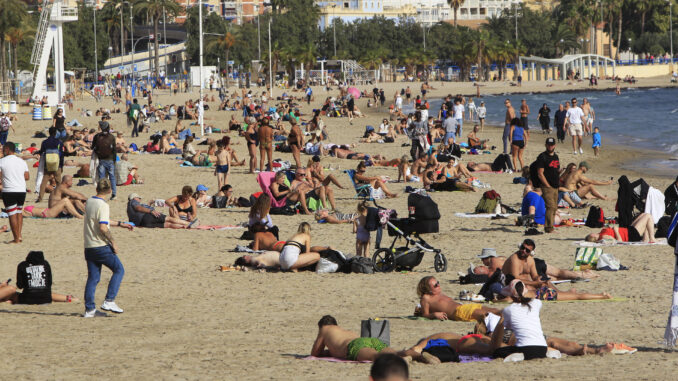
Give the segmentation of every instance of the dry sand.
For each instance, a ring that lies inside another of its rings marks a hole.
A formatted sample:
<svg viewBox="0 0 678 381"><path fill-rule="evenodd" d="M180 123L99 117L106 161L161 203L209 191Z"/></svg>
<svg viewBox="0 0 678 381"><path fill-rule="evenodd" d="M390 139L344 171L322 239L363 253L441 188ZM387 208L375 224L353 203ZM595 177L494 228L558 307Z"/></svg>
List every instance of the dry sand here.
<svg viewBox="0 0 678 381"><path fill-rule="evenodd" d="M239 254L231 253L242 230L202 231L136 229L132 232L113 229L126 272L117 301L126 312L116 317L83 320L83 303L38 306L0 305L4 358L0 367L0 379L74 379L90 376L99 379L126 379L329 380L367 379L370 365L340 364L296 359L309 354L317 332L316 322L324 314L333 314L342 326L359 331L360 320L370 317L399 317L410 315L417 301L415 286L423 275L437 275L447 295L456 295L463 288L478 289L452 283L484 247L495 247L500 254L510 255L523 238L522 229L512 225L512 220L464 219L453 216L456 211L472 212L481 193L432 193L441 210L440 233L431 235L429 241L442 250L449 262L447 273L434 273L432 256L426 256L415 272L368 275L263 273L253 272L221 273L216 266L231 264ZM670 303L672 250L669 246L605 248L631 270L604 274L597 280L576 285L581 291L606 292L629 299L624 302L546 303L541 313L544 333L593 345L621 341L640 349L631 356L590 356L507 364L498 360L487 364L412 365L412 379L673 379L678 356L663 352L657 342L662 336ZM30 250L43 250L52 267L55 292L72 293L82 298L87 272L83 259L82 221L25 219L23 245L1 245L0 277L15 279L16 266ZM211 169L179 167L173 156L143 155L132 155L130 161L140 166L146 184L119 188L119 199L110 202L112 219L125 220L126 195L137 191L144 199L165 198L178 194L183 185L207 184L212 192L217 185ZM575 249L572 243L592 231L584 227L568 227L548 236L536 236L537 256L558 267L571 268ZM420 337L443 331L467 333L474 327L469 323L391 319L391 343L397 349L413 345ZM589 177L600 180L626 173L633 181L639 174L619 171L618 166L632 154L636 161L646 157L640 152L604 147L601 159L593 159L590 148L584 157L593 165ZM313 242L353 253L355 245L350 225L312 224ZM350 126L346 119L325 118L332 143L356 142L367 124L377 125L383 114L370 113ZM513 174L479 174L480 181L489 182L507 204L518 205L523 187L512 183ZM232 224L246 221L247 209L201 209L199 215L204 224ZM33 132L49 123L31 121L26 107L9 139L29 145ZM403 136L394 144L359 144L358 151L398 157L409 151ZM573 88L561 82L548 89L542 84L525 83L521 90L502 83L483 86L483 92L540 91L563 91ZM231 181L238 195L246 196L259 189L253 177L242 167L234 167ZM284 239L292 234L300 222L313 220L306 216L272 216ZM476 92L471 84L433 84L438 88L431 96ZM357 203L352 190L336 190L340 210L352 211ZM382 205L407 213L403 184L388 184L402 195L397 199L383 201ZM525 158L530 163L543 148L544 135L534 132ZM111 125L124 131L128 142L145 143L149 134L131 140L122 114L116 114ZM231 112L206 112L207 122L223 128ZM649 183L663 192L674 174L664 177L644 176ZM97 119L69 110L67 120L74 117L89 127L95 127ZM557 148L563 164L583 159L570 154L569 144ZM96 303L101 304L111 272L104 270L97 294ZM165 92L155 97L160 104L182 101L195 93L169 97ZM323 162L336 168L354 168L357 162L327 158ZM487 128L483 135L501 147L500 128ZM614 215L614 201L592 201L603 208L606 215ZM394 168L370 168L367 173L398 176ZM246 148L242 138L235 138L238 156L246 158ZM667 77L641 81L646 86L666 85ZM152 130L173 129L174 121L152 125ZM385 84L388 98L404 84ZM96 108L92 100L77 101L76 108ZM600 188L605 195L616 198L615 185ZM93 196L93 187L87 185L76 190ZM348 186L348 177L335 169L334 174ZM316 88L316 106L327 95ZM572 217L585 217L586 210L571 210ZM31 168L30 189L34 189L35 168ZM495 154L481 157L481 161L493 161ZM29 195L27 205L33 204L36 195ZM291 161L291 154L274 155ZM363 99L356 103L367 112ZM99 105L112 107L110 99ZM4 233L1 241L7 241L11 235Z"/></svg>

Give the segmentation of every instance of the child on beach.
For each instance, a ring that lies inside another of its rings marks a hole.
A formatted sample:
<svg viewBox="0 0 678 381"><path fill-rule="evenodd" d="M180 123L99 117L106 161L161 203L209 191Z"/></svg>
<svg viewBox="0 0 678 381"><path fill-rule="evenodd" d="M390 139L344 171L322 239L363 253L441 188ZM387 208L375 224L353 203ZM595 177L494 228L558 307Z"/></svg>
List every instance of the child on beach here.
<svg viewBox="0 0 678 381"><path fill-rule="evenodd" d="M367 208L364 203L360 203L357 207L358 217L354 219L353 224L353 233L356 234L356 255L359 256L368 257L370 242L370 233L365 229L366 224Z"/></svg>
<svg viewBox="0 0 678 381"><path fill-rule="evenodd" d="M224 185L228 184L228 176L231 160L231 153L227 150L227 146L230 141L230 137L224 137L224 139L218 141L217 144L218 149L216 153L217 161L214 174L217 176L218 184L218 189L221 189Z"/></svg>
<svg viewBox="0 0 678 381"><path fill-rule="evenodd" d="M601 136L599 132L599 128L595 126L594 131L592 135L592 140L593 142L592 147L594 151L594 156L597 157L599 156L599 151L601 144Z"/></svg>

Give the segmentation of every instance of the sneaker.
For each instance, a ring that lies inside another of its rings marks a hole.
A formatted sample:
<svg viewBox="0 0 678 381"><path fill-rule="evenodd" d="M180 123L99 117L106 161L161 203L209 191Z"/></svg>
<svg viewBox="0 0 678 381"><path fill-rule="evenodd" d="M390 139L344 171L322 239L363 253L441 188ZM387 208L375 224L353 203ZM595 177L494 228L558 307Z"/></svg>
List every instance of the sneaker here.
<svg viewBox="0 0 678 381"><path fill-rule="evenodd" d="M579 153L583 155L583 153L584 153L582 148L580 146Z"/></svg>
<svg viewBox="0 0 678 381"><path fill-rule="evenodd" d="M102 305L101 304L101 309L104 310L116 313L123 313L123 309L122 309L113 301L104 301Z"/></svg>
<svg viewBox="0 0 678 381"><path fill-rule="evenodd" d="M116 199L116 195L112 195L109 200L110 201L115 200Z"/></svg>
<svg viewBox="0 0 678 381"><path fill-rule="evenodd" d="M505 358L504 361L505 362L520 362L524 360L524 354L522 353L513 353Z"/></svg>
<svg viewBox="0 0 678 381"><path fill-rule="evenodd" d="M577 151L575 151L574 150L573 155L577 155Z"/></svg>
<svg viewBox="0 0 678 381"><path fill-rule="evenodd" d="M85 318L103 317L107 317L108 315L104 312L93 309L94 310L86 311L85 312L83 316Z"/></svg>
<svg viewBox="0 0 678 381"><path fill-rule="evenodd" d="M614 343L614 346L611 352L613 354L632 354L638 351L636 350L638 349L625 345L627 344L621 343Z"/></svg>

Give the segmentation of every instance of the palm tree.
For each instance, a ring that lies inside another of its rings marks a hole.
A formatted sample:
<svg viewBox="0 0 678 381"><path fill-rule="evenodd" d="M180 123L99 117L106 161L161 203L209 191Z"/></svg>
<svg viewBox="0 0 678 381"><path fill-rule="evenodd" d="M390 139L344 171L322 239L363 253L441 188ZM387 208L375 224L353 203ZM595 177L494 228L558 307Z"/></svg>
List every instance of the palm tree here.
<svg viewBox="0 0 678 381"><path fill-rule="evenodd" d="M10 29L6 34L6 39L10 44L13 59L14 77L15 85L12 87L15 87L18 80L18 76L19 72L18 63L17 46L22 42L30 38L31 40L33 37L34 30L25 24L20 27L14 27ZM18 101L18 91L14 95L16 101Z"/></svg>
<svg viewBox="0 0 678 381"><path fill-rule="evenodd" d="M305 79L308 84L310 73L316 62L317 55L318 55L316 47L314 43L310 42L300 47L297 51L297 60L304 65L305 69Z"/></svg>
<svg viewBox="0 0 678 381"><path fill-rule="evenodd" d="M465 0L447 0L448 5L454 10L454 25L456 28L457 24L457 17L458 9L464 4Z"/></svg>
<svg viewBox="0 0 678 381"><path fill-rule="evenodd" d="M181 11L181 7L173 0L138 0L134 2L136 11L144 14L149 18L153 24L154 32L154 48L155 52L154 63L154 72L157 78L158 75L159 59L159 42L157 37L159 34L159 22L164 13L168 17L176 16Z"/></svg>
<svg viewBox="0 0 678 381"><path fill-rule="evenodd" d="M298 54L296 49L290 46L282 48L280 52L280 60L284 63L288 76L288 83L291 87L294 83L295 67L295 63L297 59Z"/></svg>
<svg viewBox="0 0 678 381"><path fill-rule="evenodd" d="M229 85L229 77L228 66L230 50L236 43L236 36L230 32L226 32L223 36L210 36L210 39L206 45L206 49L209 50L225 51L225 58L227 66L227 72L226 87L230 86Z"/></svg>
<svg viewBox="0 0 678 381"><path fill-rule="evenodd" d="M0 79L4 87L8 79L7 76L6 47L5 45L7 33L13 28L21 27L20 26L27 15L25 3L19 0L0 0L0 27L0 70L1 74Z"/></svg>
<svg viewBox="0 0 678 381"><path fill-rule="evenodd" d="M112 0L105 3L99 13L102 21L104 22L109 39L110 45L113 49L113 54L122 55L121 46L117 43L114 42L118 40L122 29L123 36L122 34L123 43L127 40L128 28L125 24L125 20L121 20L121 13L125 14L125 5L129 6L123 2L126 0Z"/></svg>

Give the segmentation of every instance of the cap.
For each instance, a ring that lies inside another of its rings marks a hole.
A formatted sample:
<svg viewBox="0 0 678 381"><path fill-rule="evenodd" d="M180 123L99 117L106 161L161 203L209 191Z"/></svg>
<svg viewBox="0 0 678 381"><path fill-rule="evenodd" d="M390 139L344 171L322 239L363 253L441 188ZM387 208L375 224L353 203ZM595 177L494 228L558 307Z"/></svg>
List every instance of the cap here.
<svg viewBox="0 0 678 381"><path fill-rule="evenodd" d="M198 186L197 184L196 191L208 191L209 188L204 185L200 184Z"/></svg>
<svg viewBox="0 0 678 381"><path fill-rule="evenodd" d="M140 197L137 193L131 193L130 195L129 193L128 200L130 201L136 198L137 198L141 199L141 195Z"/></svg>
<svg viewBox="0 0 678 381"><path fill-rule="evenodd" d="M497 257L497 254L495 249L493 248L483 248L481 254L477 256L477 257L482 259L492 257Z"/></svg>
<svg viewBox="0 0 678 381"><path fill-rule="evenodd" d="M556 143L555 139L552 137L550 137L546 139L545 144L550 145L555 145Z"/></svg>
<svg viewBox="0 0 678 381"><path fill-rule="evenodd" d="M518 279L513 279L510 284L502 288L501 293L502 295L507 296L518 298L522 296L525 296L526 290L526 289L523 284L523 286L522 295L519 295L516 289L516 284L521 283L522 285L522 281Z"/></svg>
<svg viewBox="0 0 678 381"><path fill-rule="evenodd" d="M579 163L579 167L582 168L580 167L585 167L586 169L590 169L590 168L587 162L585 161L583 161Z"/></svg>

